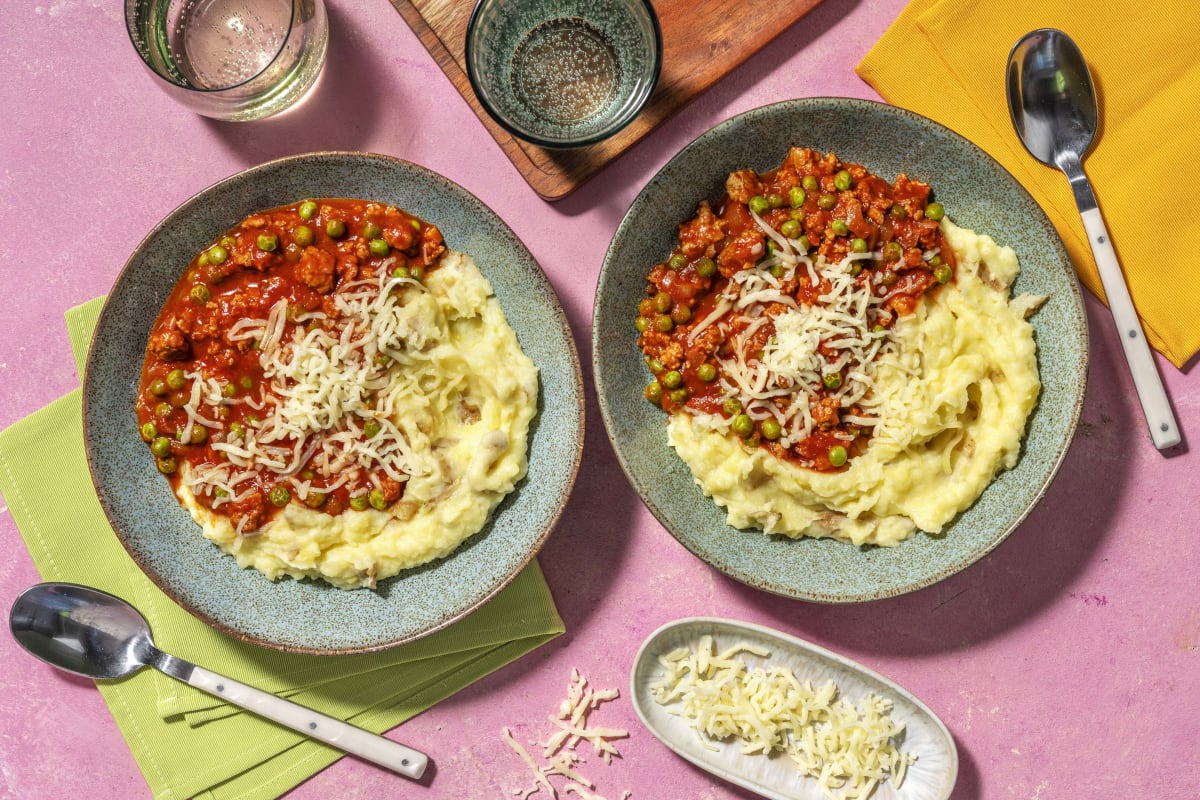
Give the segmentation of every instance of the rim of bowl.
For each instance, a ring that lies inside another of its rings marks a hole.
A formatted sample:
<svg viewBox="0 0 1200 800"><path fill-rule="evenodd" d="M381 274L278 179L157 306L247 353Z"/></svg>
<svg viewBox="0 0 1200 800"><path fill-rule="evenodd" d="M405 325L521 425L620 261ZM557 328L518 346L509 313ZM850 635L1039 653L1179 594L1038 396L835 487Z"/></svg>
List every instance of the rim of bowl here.
<svg viewBox="0 0 1200 800"><path fill-rule="evenodd" d="M655 10L650 0L640 0L637 5L644 10L654 35L653 69L641 97L636 104L632 104L624 117L617 117L615 124L606 127L594 134L580 139L551 139L526 129L507 119L488 99L475 70L473 58L473 41L482 6L488 0L476 0L467 24L464 47L464 58L467 76L474 95L489 117L506 131L522 140L534 145L554 149L569 149L583 147L598 143L614 136L636 119L646 107L657 86L661 74L663 45L660 24Z"/></svg>

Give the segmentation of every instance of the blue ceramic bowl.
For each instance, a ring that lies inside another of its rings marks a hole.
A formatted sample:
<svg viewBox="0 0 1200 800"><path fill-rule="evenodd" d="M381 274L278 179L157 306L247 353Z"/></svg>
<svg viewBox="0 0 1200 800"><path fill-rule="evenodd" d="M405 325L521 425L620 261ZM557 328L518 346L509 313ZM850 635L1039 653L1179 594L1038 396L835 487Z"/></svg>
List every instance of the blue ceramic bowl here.
<svg viewBox="0 0 1200 800"><path fill-rule="evenodd" d="M1061 241L1044 212L1012 176L981 149L941 125L906 110L869 101L833 98L788 101L746 112L705 133L674 157L637 196L612 240L600 274L593 316L594 373L603 419L621 465L650 510L685 547L726 574L765 591L813 601L844 603L889 597L930 585L967 567L993 549L1020 524L1043 495L1059 467L1072 438L1082 405L1087 369L1087 328L1081 293ZM977 501L938 536L919 534L893 548L861 548L830 539L791 539L728 527L724 511L703 495L687 467L667 443L665 414L643 398L642 390L651 378L636 344L635 319L650 265L662 262L677 240L678 224L694 215L699 200L720 201L728 172L749 167L761 171L778 167L791 145L831 152L891 180L900 172L931 184L949 216L959 225L984 233L1016 250L1022 269L1012 291L1049 297L1033 318L1043 392L1028 422L1022 454L1015 468L1002 472Z"/></svg>
<svg viewBox="0 0 1200 800"><path fill-rule="evenodd" d="M205 622L237 638L287 651L323 654L375 651L419 638L458 620L500 591L530 562L553 528L573 484L579 464L583 425L583 385L577 353L558 299L533 256L499 217L462 187L425 168L387 156L342 152L297 155L254 167L207 188L169 214L136 249L107 297L88 356L83 401L85 448L95 488L114 531L137 564L171 598ZM147 340L157 312L194 254L249 214L311 197L354 197L390 203L439 225L448 246L472 254L491 283L523 348L539 369L541 397L531 432L528 475L498 507L487 525L450 556L380 582L378 590L343 591L324 583L286 579L273 583L255 570L244 569L205 538L188 513L180 507L138 435L134 406Z"/></svg>
<svg viewBox="0 0 1200 800"><path fill-rule="evenodd" d="M647 0L479 0L469 20L465 44L466 71L475 95L489 115L507 131L531 143L550 148L573 148L600 142L618 132L637 116L653 92L661 67L661 34L655 11Z"/></svg>

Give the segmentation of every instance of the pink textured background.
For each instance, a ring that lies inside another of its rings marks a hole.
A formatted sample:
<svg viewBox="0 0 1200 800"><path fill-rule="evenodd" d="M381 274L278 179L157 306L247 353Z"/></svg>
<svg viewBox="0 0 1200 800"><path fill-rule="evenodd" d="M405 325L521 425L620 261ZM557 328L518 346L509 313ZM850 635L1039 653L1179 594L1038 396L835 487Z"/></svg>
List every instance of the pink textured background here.
<svg viewBox="0 0 1200 800"><path fill-rule="evenodd" d="M625 687L636 646L659 624L686 615L722 615L774 626L860 660L912 690L941 716L957 739L962 764L955 798L1189 798L1200 796L1200 600L1197 596L1200 537L1195 521L1200 462L1190 451L1164 458L1148 440L1107 312L1089 296L1093 364L1080 428L1057 481L1027 522L993 554L958 576L915 594L860 606L826 607L771 597L727 579L687 553L645 510L619 471L591 399L586 451L575 493L540 559L569 630L565 636L404 725L402 738L433 755L437 778L424 789L353 759L344 759L295 790L294 798L357 797L501 798L528 784L526 768L499 738L506 724L524 741L547 735L545 718L562 695L572 666L601 686ZM430 167L468 188L505 218L538 258L564 301L588 374L591 306L599 266L612 232L637 191L680 147L734 113L780 99L823 95L876 97L852 69L901 9L902 0L829 0L565 201L547 205L530 190L386 0L328 0L332 37L327 70L308 104L276 120L240 125L211 122L177 107L152 85L125 36L119 0L35 0L6 3L0 33L0 197L0 428L8 425L77 385L61 314L69 307L107 291L132 248L161 217L196 191L245 167L286 154L327 148L390 153ZM99 695L89 682L67 679L21 653L8 635L0 637L0 796L17 798L136 798L150 795ZM675 757L640 727L625 696L602 708L595 721L633 731L612 767L592 759L584 768L610 800L631 789L635 798L748 798ZM7 510L0 506L0 608L38 578ZM1195 378L1160 361L1186 438L1200 422L1200 392Z"/></svg>

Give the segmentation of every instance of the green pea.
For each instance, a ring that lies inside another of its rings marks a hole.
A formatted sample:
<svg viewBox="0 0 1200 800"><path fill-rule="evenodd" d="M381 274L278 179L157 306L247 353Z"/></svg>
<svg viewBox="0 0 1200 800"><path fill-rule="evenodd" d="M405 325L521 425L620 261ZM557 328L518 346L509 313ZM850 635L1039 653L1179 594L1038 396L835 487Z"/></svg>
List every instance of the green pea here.
<svg viewBox="0 0 1200 800"><path fill-rule="evenodd" d="M884 273L878 277L878 283L884 286L892 286L897 280L897 276L895 272L888 272L884 272Z"/></svg>
<svg viewBox="0 0 1200 800"><path fill-rule="evenodd" d="M781 263L775 263L770 269L771 275L777 278L781 278L785 275L786 270L785 266Z"/></svg>
<svg viewBox="0 0 1200 800"><path fill-rule="evenodd" d="M673 322L678 325L682 325L686 324L691 320L692 312L690 308L680 305L671 311L670 316Z"/></svg>
<svg viewBox="0 0 1200 800"><path fill-rule="evenodd" d="M185 406L190 399L188 395L183 392L176 392L169 397L168 400L169 405L176 408L181 408Z"/></svg>
<svg viewBox="0 0 1200 800"><path fill-rule="evenodd" d="M846 170L840 170L834 177L834 184L837 189L841 191L845 191L851 188L852 184L852 179L850 173Z"/></svg>
<svg viewBox="0 0 1200 800"><path fill-rule="evenodd" d="M366 438L372 438L378 434L382 428L381 423L375 419L368 419L364 424L363 432Z"/></svg>
<svg viewBox="0 0 1200 800"><path fill-rule="evenodd" d="M228 399L235 397L237 393L237 385L231 382L223 385L222 388L222 396Z"/></svg>
<svg viewBox="0 0 1200 800"><path fill-rule="evenodd" d="M158 458L156 462L157 469L164 474L171 474L177 471L177 462L175 458L172 457Z"/></svg>
<svg viewBox="0 0 1200 800"><path fill-rule="evenodd" d="M855 277L861 273L863 268L859 261L855 261L855 262L851 264L850 271L851 276Z"/></svg>
<svg viewBox="0 0 1200 800"><path fill-rule="evenodd" d="M706 382L710 382L716 379L717 373L717 369L713 364L707 363L703 363L697 367L697 376L702 380Z"/></svg>
<svg viewBox="0 0 1200 800"><path fill-rule="evenodd" d="M889 210L889 215L894 219L899 220L903 220L907 218L907 211L903 206L898 203L892 206Z"/></svg>
<svg viewBox="0 0 1200 800"><path fill-rule="evenodd" d="M802 178L802 185L803 189L809 192L816 191L819 187L819 181L814 175L807 175Z"/></svg>
<svg viewBox="0 0 1200 800"><path fill-rule="evenodd" d="M270 252L274 251L278 248L279 242L278 236L274 234L260 234L257 238L256 242L259 249L265 251Z"/></svg>
<svg viewBox="0 0 1200 800"><path fill-rule="evenodd" d="M681 253L676 253L671 256L668 262L669 268L675 271L679 271L685 267L687 263L687 258Z"/></svg>
<svg viewBox="0 0 1200 800"><path fill-rule="evenodd" d="M768 256L773 254L778 250L778 246L774 240L768 240L766 243L766 253Z"/></svg>
<svg viewBox="0 0 1200 800"><path fill-rule="evenodd" d="M364 511L369 505L369 500L367 495L358 495L350 498L350 504L351 508L357 511Z"/></svg>
<svg viewBox="0 0 1200 800"><path fill-rule="evenodd" d="M722 408L725 414L732 417L738 415L742 410L742 406L739 400L735 397L729 397L724 402Z"/></svg>
<svg viewBox="0 0 1200 800"><path fill-rule="evenodd" d="M306 247L312 244L315 239L315 233L308 225L299 225L293 231L293 239L294 243L302 247Z"/></svg>
<svg viewBox="0 0 1200 800"><path fill-rule="evenodd" d="M157 437L158 433L157 426L152 422L148 421L141 426L140 433L144 441L151 442Z"/></svg>
<svg viewBox="0 0 1200 800"><path fill-rule="evenodd" d="M782 429L780 424L774 418L768 418L761 423L760 427L760 431L763 438L772 441L779 439L782 434Z"/></svg>
<svg viewBox="0 0 1200 800"><path fill-rule="evenodd" d="M381 237L382 229L376 224L372 222L367 222L362 229L362 237L368 240L372 240Z"/></svg>
<svg viewBox="0 0 1200 800"><path fill-rule="evenodd" d="M789 203L794 208L799 208L804 205L807 196L805 190L799 186L794 186L789 191Z"/></svg>
<svg viewBox="0 0 1200 800"><path fill-rule="evenodd" d="M671 370L662 375L660 379L663 386L668 389L675 389L682 385L682 374L677 370Z"/></svg>
<svg viewBox="0 0 1200 800"><path fill-rule="evenodd" d="M410 225L415 232L420 232L421 228L421 224L420 221L414 218L409 220Z"/></svg>
<svg viewBox="0 0 1200 800"><path fill-rule="evenodd" d="M214 265L221 265L228 259L228 250L223 246L218 244L211 247L207 252L209 262Z"/></svg>
<svg viewBox="0 0 1200 800"><path fill-rule="evenodd" d="M339 219L331 219L326 224L326 234L332 238L337 239L345 235L346 231L346 226L345 222Z"/></svg>
<svg viewBox="0 0 1200 800"><path fill-rule="evenodd" d="M209 257L207 251L203 251L197 258L196 262L198 267L204 267L209 265Z"/></svg>
<svg viewBox="0 0 1200 800"><path fill-rule="evenodd" d="M834 195L827 193L823 193L818 198L818 206L824 210L832 210L836 204L836 198Z"/></svg>
<svg viewBox="0 0 1200 800"><path fill-rule="evenodd" d="M159 417L164 419L170 416L173 409L169 403L164 402L158 404L155 410L155 414Z"/></svg>
<svg viewBox="0 0 1200 800"><path fill-rule="evenodd" d="M151 450L154 455L160 457L164 457L170 454L171 450L171 444L170 439L164 436L157 436L151 443Z"/></svg>
<svg viewBox="0 0 1200 800"><path fill-rule="evenodd" d="M953 276L952 268L947 265L943 265L936 268L934 272L934 276L938 283L944 284L950 281Z"/></svg>
<svg viewBox="0 0 1200 800"><path fill-rule="evenodd" d="M769 208L769 203L766 197L760 195L756 195L750 199L748 206L750 210L756 214L761 214Z"/></svg>
<svg viewBox="0 0 1200 800"><path fill-rule="evenodd" d="M312 481L316 476L314 471L310 469L304 469L300 474L301 479L307 481Z"/></svg>
<svg viewBox="0 0 1200 800"><path fill-rule="evenodd" d="M799 222L795 220L789 219L782 224L779 232L789 239L794 239L801 233L801 226Z"/></svg>
<svg viewBox="0 0 1200 800"><path fill-rule="evenodd" d="M188 383L184 369L174 369L168 373L166 380L167 385L172 389L181 389Z"/></svg>
<svg viewBox="0 0 1200 800"><path fill-rule="evenodd" d="M886 260L899 260L903 253L901 245L895 241L891 241L886 243L883 249L883 255Z"/></svg>
<svg viewBox="0 0 1200 800"><path fill-rule="evenodd" d="M253 380L249 375L244 375L239 378L239 385L244 389L248 390L254 387Z"/></svg>
<svg viewBox="0 0 1200 800"><path fill-rule="evenodd" d="M844 220L838 219L832 222L831 227L835 235L845 236L849 234L849 228L847 224Z"/></svg>
<svg viewBox="0 0 1200 800"><path fill-rule="evenodd" d="M744 438L749 436L753 432L754 424L751 418L747 415L743 413L735 416L731 424L732 430L738 435Z"/></svg>
<svg viewBox="0 0 1200 800"><path fill-rule="evenodd" d="M227 248L232 248L236 243L236 239L231 236L225 236L220 239L219 243L223 246Z"/></svg>
<svg viewBox="0 0 1200 800"><path fill-rule="evenodd" d="M324 504L326 500L326 494L321 492L312 491L310 490L307 494L304 501L306 505L312 508L317 508Z"/></svg>
<svg viewBox="0 0 1200 800"><path fill-rule="evenodd" d="M659 315L654 320L654 329L663 333L668 333L672 331L674 327L674 322L669 315Z"/></svg>
<svg viewBox="0 0 1200 800"><path fill-rule="evenodd" d="M649 402L657 404L661 403L662 387L658 381L652 381L645 386L644 395Z"/></svg>
<svg viewBox="0 0 1200 800"><path fill-rule="evenodd" d="M268 497L269 501L274 505L278 507L282 507L288 504L291 499L290 491L284 486L277 485L270 490Z"/></svg>
<svg viewBox="0 0 1200 800"><path fill-rule="evenodd" d="M783 205L784 201L783 197L777 194L772 194L767 196L767 200L769 208L779 208Z"/></svg>
<svg viewBox="0 0 1200 800"><path fill-rule="evenodd" d="M152 395L160 397L165 395L169 389L163 380L159 379L151 382L149 386L149 391Z"/></svg>
<svg viewBox="0 0 1200 800"><path fill-rule="evenodd" d="M419 282L424 280L425 270L420 264L410 265L410 277L414 280Z"/></svg>
<svg viewBox="0 0 1200 800"><path fill-rule="evenodd" d="M845 446L837 445L829 449L828 456L830 464L835 467L841 467L846 463L848 456Z"/></svg>
<svg viewBox="0 0 1200 800"><path fill-rule="evenodd" d="M401 266L393 270L392 276L396 278L409 278L411 273L407 267Z"/></svg>
<svg viewBox="0 0 1200 800"><path fill-rule="evenodd" d="M708 257L705 257L696 263L696 271L699 276L703 278L711 278L717 273L717 266L714 260Z"/></svg>
<svg viewBox="0 0 1200 800"><path fill-rule="evenodd" d="M387 509L388 503L382 490L377 488L375 488L370 491L368 498L369 503L374 509L381 510Z"/></svg>
<svg viewBox="0 0 1200 800"><path fill-rule="evenodd" d="M191 432L190 440L192 444L202 444L207 441L208 437L207 429L201 425L194 425Z"/></svg>
<svg viewBox="0 0 1200 800"><path fill-rule="evenodd" d="M811 243L809 237L805 234L796 239L794 246L802 252L807 252L811 247Z"/></svg>
<svg viewBox="0 0 1200 800"><path fill-rule="evenodd" d="M670 294L665 292L659 292L652 298L655 310L660 313L667 313L671 308L673 304L673 300Z"/></svg>
<svg viewBox="0 0 1200 800"><path fill-rule="evenodd" d="M824 373L822 380L824 385L827 389L834 390L838 389L842 383L842 378L839 372Z"/></svg>
<svg viewBox="0 0 1200 800"><path fill-rule="evenodd" d="M372 254L378 257L385 257L390 253L391 249L390 245L382 238L375 238L370 240L369 245L369 249Z"/></svg>
<svg viewBox="0 0 1200 800"><path fill-rule="evenodd" d="M647 358L646 363L649 370L656 375L661 373L665 368L663 364L656 358Z"/></svg>
<svg viewBox="0 0 1200 800"><path fill-rule="evenodd" d="M652 322L650 318L643 316L639 316L635 321L635 328L639 333L643 333L650 329Z"/></svg>
<svg viewBox="0 0 1200 800"><path fill-rule="evenodd" d="M944 207L939 203L931 203L926 206L925 213L926 218L936 221L942 220L944 216Z"/></svg>
<svg viewBox="0 0 1200 800"><path fill-rule="evenodd" d="M934 267L940 266L943 264L943 260L940 255L935 255L930 258L928 262L929 266Z"/></svg>
<svg viewBox="0 0 1200 800"><path fill-rule="evenodd" d="M312 218L316 213L318 208L317 203L310 201L306 201L300 204L298 211L300 217L306 220L312 219Z"/></svg>
<svg viewBox="0 0 1200 800"><path fill-rule="evenodd" d="M683 405L687 400L689 396L687 389L683 388L677 388L679 389L672 390L669 395L670 399L674 404Z"/></svg>
<svg viewBox="0 0 1200 800"><path fill-rule="evenodd" d="M190 289L190 296L193 300L202 305L206 305L211 299L211 292L204 284L197 284Z"/></svg>
<svg viewBox="0 0 1200 800"><path fill-rule="evenodd" d="M241 422L231 422L228 428L228 436L231 438L240 438L245 432L245 427Z"/></svg>
<svg viewBox="0 0 1200 800"><path fill-rule="evenodd" d="M864 238L854 238L851 242L851 251L855 253L866 253L868 249L868 246Z"/></svg>

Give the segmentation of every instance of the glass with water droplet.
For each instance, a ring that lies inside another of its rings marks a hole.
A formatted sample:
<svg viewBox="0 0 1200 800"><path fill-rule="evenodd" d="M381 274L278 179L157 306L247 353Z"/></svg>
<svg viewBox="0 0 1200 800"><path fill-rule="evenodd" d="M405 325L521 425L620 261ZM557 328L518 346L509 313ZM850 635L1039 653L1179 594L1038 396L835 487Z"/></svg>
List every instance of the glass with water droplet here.
<svg viewBox="0 0 1200 800"><path fill-rule="evenodd" d="M218 119L242 121L264 118L290 108L303 99L315 84L324 63L328 37L327 19L322 0L125 0L126 20L131 39L141 58L166 92L195 112Z"/></svg>

